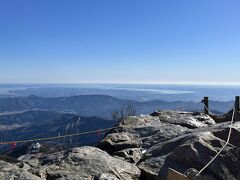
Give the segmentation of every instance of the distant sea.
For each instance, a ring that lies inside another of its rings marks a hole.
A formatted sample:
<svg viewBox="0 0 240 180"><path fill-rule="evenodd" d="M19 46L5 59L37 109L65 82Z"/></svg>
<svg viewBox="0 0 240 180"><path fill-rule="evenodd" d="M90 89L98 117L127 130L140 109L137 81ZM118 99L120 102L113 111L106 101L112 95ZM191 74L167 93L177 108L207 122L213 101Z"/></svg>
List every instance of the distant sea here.
<svg viewBox="0 0 240 180"><path fill-rule="evenodd" d="M141 101L163 100L164 101L192 101L197 102L201 100L204 96L209 96L210 99L216 101L233 101L235 96L240 95L240 86L221 86L213 85L215 86L205 85L167 85L145 84L0 84L0 97L17 97L34 95L42 97L63 97L81 95L92 95L98 94L109 95L117 98L126 99L131 99Z"/></svg>

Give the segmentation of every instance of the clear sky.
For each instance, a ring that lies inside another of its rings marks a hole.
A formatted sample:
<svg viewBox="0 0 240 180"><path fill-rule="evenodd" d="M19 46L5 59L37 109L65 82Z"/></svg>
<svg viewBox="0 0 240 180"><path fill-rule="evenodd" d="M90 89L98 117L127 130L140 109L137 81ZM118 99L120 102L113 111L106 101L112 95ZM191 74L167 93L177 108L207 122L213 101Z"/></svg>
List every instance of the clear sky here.
<svg viewBox="0 0 240 180"><path fill-rule="evenodd" d="M106 82L113 83L170 83L231 84L240 83L240 0L235 0L0 0L0 83L80 83L84 82L93 83Z"/></svg>

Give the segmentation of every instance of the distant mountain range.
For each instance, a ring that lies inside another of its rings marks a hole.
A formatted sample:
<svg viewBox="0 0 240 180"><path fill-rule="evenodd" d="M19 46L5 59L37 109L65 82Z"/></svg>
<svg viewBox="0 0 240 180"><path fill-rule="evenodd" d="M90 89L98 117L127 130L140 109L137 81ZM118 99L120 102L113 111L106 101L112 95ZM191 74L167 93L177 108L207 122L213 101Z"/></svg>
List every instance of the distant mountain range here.
<svg viewBox="0 0 240 180"><path fill-rule="evenodd" d="M106 119L111 120L111 112L121 109L124 105L128 104L132 104L135 108L137 110L137 114L148 114L156 110L166 109L173 110L179 109L183 110L192 111L202 111L204 106L200 103L190 102L177 101L173 102L168 102L157 100L153 101L141 102L133 100L126 100L120 99L105 95L80 95L78 96L65 97L51 98L46 98L35 96L24 97L4 98L0 98L0 114L7 114L12 112L16 113L17 112L36 110L51 111L55 112L76 114L80 116L89 117L95 116ZM215 101L210 101L210 108L212 111L222 113L227 111L233 106L234 102L230 101L229 102Z"/></svg>

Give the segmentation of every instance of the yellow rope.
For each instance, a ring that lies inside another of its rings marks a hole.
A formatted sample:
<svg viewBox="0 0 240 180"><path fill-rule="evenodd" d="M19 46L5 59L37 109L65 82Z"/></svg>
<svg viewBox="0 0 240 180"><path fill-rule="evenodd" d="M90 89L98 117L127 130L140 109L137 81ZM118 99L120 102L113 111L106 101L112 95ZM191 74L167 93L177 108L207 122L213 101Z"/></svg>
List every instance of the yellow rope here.
<svg viewBox="0 0 240 180"><path fill-rule="evenodd" d="M5 144L20 143L25 143L29 142L42 141L51 140L60 139L68 137L78 136L82 135L95 133L100 132L111 130L117 127L113 127L111 128L100 129L96 130L83 132L71 134L64 135L60 136L56 136L41 138L30 139L24 140L10 141L4 142L0 142L1 145Z"/></svg>

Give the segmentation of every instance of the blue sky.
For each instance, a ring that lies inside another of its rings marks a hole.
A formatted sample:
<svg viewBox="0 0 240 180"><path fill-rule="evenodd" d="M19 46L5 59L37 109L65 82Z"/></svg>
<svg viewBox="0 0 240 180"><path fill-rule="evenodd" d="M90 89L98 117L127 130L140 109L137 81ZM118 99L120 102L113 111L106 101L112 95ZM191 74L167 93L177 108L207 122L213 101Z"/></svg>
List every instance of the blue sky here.
<svg viewBox="0 0 240 180"><path fill-rule="evenodd" d="M117 83L160 83L209 84L240 84L240 20L240 1L234 0L229 1L225 0L0 0L0 83L98 83L102 82Z"/></svg>

